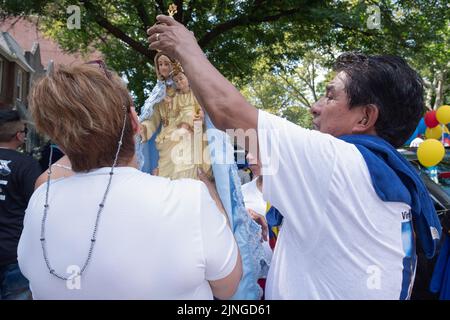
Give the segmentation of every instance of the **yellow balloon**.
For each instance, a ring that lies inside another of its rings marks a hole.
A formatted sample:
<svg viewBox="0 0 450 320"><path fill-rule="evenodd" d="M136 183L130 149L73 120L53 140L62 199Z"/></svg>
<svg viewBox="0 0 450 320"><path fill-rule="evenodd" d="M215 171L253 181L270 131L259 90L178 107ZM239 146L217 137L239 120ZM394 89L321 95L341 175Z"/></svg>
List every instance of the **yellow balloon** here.
<svg viewBox="0 0 450 320"><path fill-rule="evenodd" d="M417 152L417 156L419 161L423 166L428 167L434 166L438 164L444 157L445 153L445 149L442 143L435 139L427 139L419 145Z"/></svg>
<svg viewBox="0 0 450 320"><path fill-rule="evenodd" d="M443 131L441 126L439 125L433 128L427 128L425 132L425 137L428 139L441 139L442 135L442 131Z"/></svg>
<svg viewBox="0 0 450 320"><path fill-rule="evenodd" d="M446 124L450 123L450 105L443 105L437 109L436 113L436 117L440 124Z"/></svg>

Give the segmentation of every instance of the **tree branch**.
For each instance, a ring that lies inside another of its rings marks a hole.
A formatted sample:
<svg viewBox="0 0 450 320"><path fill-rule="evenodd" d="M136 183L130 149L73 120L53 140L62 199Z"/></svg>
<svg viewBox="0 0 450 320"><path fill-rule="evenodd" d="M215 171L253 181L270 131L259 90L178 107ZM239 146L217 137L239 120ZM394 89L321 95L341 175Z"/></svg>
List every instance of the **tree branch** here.
<svg viewBox="0 0 450 320"><path fill-rule="evenodd" d="M316 82L315 84L316 75L315 62L313 59L312 68L312 94L313 92L314 101L316 101L318 100L316 92Z"/></svg>
<svg viewBox="0 0 450 320"><path fill-rule="evenodd" d="M150 17L142 1L143 0L133 0L134 5L137 11L137 13L144 25L144 29L145 31L150 27L152 23L151 22Z"/></svg>
<svg viewBox="0 0 450 320"><path fill-rule="evenodd" d="M162 0L156 0L155 2L157 5L160 11L159 14L156 9L155 12L155 18L156 16L156 15L161 14L166 14L165 9L165 8L164 4Z"/></svg>
<svg viewBox="0 0 450 320"><path fill-rule="evenodd" d="M266 22L275 21L283 17L291 15L299 12L299 8L293 8L295 9L285 10L273 15L269 15L261 17L243 16L233 19L218 25L213 28L210 32L206 33L203 37L199 39L198 43L202 48L206 46L213 40L223 33L239 26L254 25L262 22Z"/></svg>
<svg viewBox="0 0 450 320"><path fill-rule="evenodd" d="M176 21L183 22L184 11L183 6L183 0L176 0L175 3L175 4L177 7L177 12L174 17Z"/></svg>
<svg viewBox="0 0 450 320"><path fill-rule="evenodd" d="M290 82L287 78L281 75L280 74L280 78L284 80L289 87L296 92L299 96L301 101L309 108L312 106L304 94L297 88L292 84Z"/></svg>
<svg viewBox="0 0 450 320"><path fill-rule="evenodd" d="M365 31L359 28L356 28L350 27L341 23L335 23L333 27L340 28L347 31L352 32L358 33L368 37L377 35L373 31L371 32Z"/></svg>
<svg viewBox="0 0 450 320"><path fill-rule="evenodd" d="M311 83L307 78L303 77L297 69L295 69L295 72L300 79L301 80L304 82L313 93L314 96L315 89ZM308 71L309 74L309 66L306 67L306 68ZM311 75L310 78L311 80ZM316 97L315 98L317 101Z"/></svg>
<svg viewBox="0 0 450 320"><path fill-rule="evenodd" d="M154 57L155 53L147 48L139 42L135 40L130 37L117 27L115 26L99 13L102 12L97 8L88 0L83 0L84 5L86 9L94 18L97 24L102 27L117 38L128 44L131 48L140 53L148 58L152 61Z"/></svg>

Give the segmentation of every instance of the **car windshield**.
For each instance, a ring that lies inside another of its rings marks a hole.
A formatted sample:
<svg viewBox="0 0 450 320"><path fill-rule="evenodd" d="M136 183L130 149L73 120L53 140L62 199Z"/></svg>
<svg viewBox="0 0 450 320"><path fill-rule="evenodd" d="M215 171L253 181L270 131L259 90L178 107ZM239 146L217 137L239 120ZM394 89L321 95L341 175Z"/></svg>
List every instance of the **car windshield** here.
<svg viewBox="0 0 450 320"><path fill-rule="evenodd" d="M442 186L446 193L450 195L450 158L445 157L447 158L437 165L438 175L438 184Z"/></svg>

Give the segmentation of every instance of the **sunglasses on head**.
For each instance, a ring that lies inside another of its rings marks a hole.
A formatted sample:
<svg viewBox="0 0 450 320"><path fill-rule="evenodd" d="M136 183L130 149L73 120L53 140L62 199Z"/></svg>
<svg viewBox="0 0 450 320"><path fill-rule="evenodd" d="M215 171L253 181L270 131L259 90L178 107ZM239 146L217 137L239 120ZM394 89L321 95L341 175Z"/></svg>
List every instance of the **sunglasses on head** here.
<svg viewBox="0 0 450 320"><path fill-rule="evenodd" d="M26 136L28 132L28 128L25 126L23 130L17 131L16 135L18 133L24 133ZM16 134L12 135L12 136L16 136L14 135Z"/></svg>
<svg viewBox="0 0 450 320"><path fill-rule="evenodd" d="M93 60L85 63L88 64L97 64L104 72L106 77L110 80L112 79L112 77L111 73L107 68L105 63L101 60Z"/></svg>
<svg viewBox="0 0 450 320"><path fill-rule="evenodd" d="M112 79L112 75L110 71L108 70L104 61L100 60L93 60L85 63L86 64L97 64L104 72L106 77L110 80ZM130 112L131 108L135 108L134 107L133 101L131 101L131 105L130 108L128 108L127 112Z"/></svg>

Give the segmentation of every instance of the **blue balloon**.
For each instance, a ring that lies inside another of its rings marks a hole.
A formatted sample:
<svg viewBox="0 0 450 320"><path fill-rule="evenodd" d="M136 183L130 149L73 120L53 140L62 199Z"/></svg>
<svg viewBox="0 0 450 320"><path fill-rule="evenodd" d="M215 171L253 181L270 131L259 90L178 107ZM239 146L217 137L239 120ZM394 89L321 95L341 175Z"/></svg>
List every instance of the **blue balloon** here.
<svg viewBox="0 0 450 320"><path fill-rule="evenodd" d="M422 117L417 126L414 132L410 137L404 144L405 146L409 146L412 141L413 140L419 136L425 134L426 128L427 128L423 117Z"/></svg>

